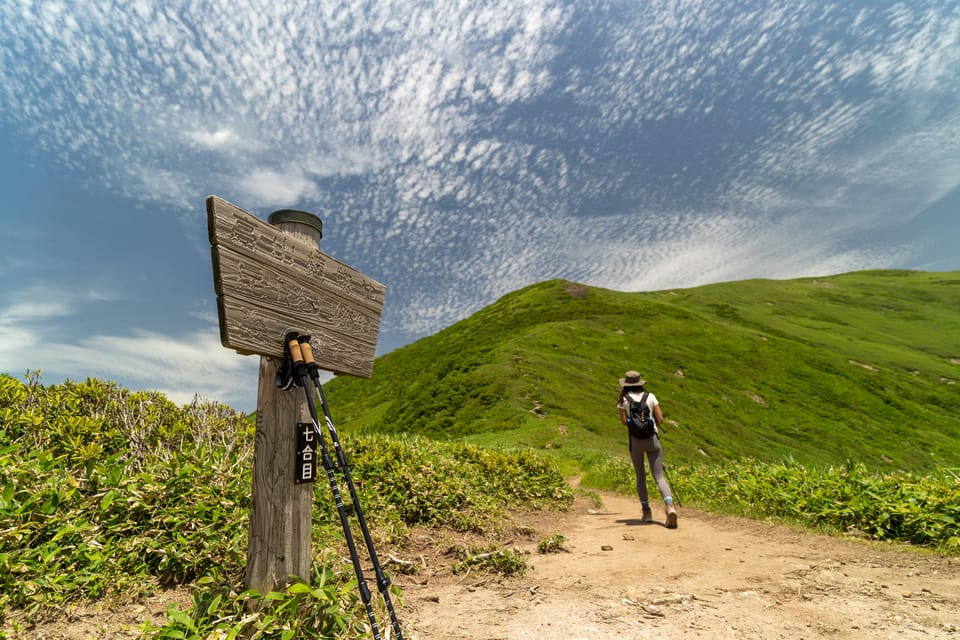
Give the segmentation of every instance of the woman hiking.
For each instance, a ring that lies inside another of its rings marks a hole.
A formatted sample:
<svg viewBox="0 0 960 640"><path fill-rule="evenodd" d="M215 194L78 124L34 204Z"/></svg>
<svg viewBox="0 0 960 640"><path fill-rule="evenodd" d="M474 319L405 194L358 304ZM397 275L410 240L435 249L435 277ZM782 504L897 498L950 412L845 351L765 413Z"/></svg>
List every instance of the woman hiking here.
<svg viewBox="0 0 960 640"><path fill-rule="evenodd" d="M619 381L620 391L618 406L621 423L627 426L630 434L629 441L630 453L636 477L636 488L642 507L642 522L652 522L652 512L650 507L647 488L644 453L649 460L651 472L665 504L666 520L666 527L670 529L677 528L678 515L673 503L672 491L665 477L658 426L663 423L663 414L659 403L655 395L644 389L646 382L637 371L627 371Z"/></svg>

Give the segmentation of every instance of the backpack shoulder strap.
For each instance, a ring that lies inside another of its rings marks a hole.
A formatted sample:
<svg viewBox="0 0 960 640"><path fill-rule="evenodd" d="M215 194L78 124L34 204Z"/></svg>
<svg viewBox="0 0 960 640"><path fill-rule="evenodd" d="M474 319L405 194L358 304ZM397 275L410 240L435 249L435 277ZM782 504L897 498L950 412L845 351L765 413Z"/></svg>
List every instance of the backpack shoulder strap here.
<svg viewBox="0 0 960 640"><path fill-rule="evenodd" d="M624 393L628 403L628 407L637 406L641 408L646 407L647 400L649 395L649 392L644 391L640 399L641 400L636 400L628 393Z"/></svg>

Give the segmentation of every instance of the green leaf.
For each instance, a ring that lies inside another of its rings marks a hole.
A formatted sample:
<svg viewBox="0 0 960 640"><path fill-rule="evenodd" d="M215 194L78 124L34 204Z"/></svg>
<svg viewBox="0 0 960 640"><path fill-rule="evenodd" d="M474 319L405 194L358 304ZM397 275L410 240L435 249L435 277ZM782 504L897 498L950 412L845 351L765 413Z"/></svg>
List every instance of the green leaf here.
<svg viewBox="0 0 960 640"><path fill-rule="evenodd" d="M287 593L292 595L308 593L312 591L311 587L305 583L301 582L298 582L291 585L287 588Z"/></svg>
<svg viewBox="0 0 960 640"><path fill-rule="evenodd" d="M6 506L12 504L13 499L15 492L15 488L13 483L6 483L3 489L2 496L2 502L0 502L0 508L6 508Z"/></svg>
<svg viewBox="0 0 960 640"><path fill-rule="evenodd" d="M222 594L217 594L213 599L206 609L207 615L212 616L216 615L219 610L222 598Z"/></svg>
<svg viewBox="0 0 960 640"><path fill-rule="evenodd" d="M100 511L107 511L114 500L118 495L115 490L110 490L105 493L100 502Z"/></svg>
<svg viewBox="0 0 960 640"><path fill-rule="evenodd" d="M175 623L184 627L193 632L197 632L197 629L191 617L179 609L172 605L167 611L168 618Z"/></svg>

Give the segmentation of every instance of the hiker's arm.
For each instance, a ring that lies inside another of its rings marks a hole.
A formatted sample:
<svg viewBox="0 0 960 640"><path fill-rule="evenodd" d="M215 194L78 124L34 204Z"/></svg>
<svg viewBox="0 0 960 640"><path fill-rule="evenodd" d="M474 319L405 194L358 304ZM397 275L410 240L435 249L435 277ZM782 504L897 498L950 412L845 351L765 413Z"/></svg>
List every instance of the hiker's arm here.
<svg viewBox="0 0 960 640"><path fill-rule="evenodd" d="M620 420L622 425L627 425L627 415L626 410L622 403L619 407L619 412Z"/></svg>
<svg viewBox="0 0 960 640"><path fill-rule="evenodd" d="M663 423L663 416L661 408L659 404L654 406L653 412L656 422L658 426Z"/></svg>

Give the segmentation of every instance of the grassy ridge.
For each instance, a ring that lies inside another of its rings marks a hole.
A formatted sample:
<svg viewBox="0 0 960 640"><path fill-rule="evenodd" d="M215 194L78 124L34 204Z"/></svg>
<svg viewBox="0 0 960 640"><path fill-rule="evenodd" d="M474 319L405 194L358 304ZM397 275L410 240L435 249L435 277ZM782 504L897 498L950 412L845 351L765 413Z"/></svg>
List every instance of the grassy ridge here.
<svg viewBox="0 0 960 640"><path fill-rule="evenodd" d="M617 379L626 369L639 368L663 402L668 421L664 433L672 481L685 502L727 512L784 518L832 531L859 530L876 539L903 541L955 554L960 547L960 434L955 381L960 369L960 273L871 272L782 282L760 280L654 293L626 294L553 280L518 291L446 330L378 359L373 379L338 378L324 385L377 541L402 548L411 524L483 531L496 527L503 507L565 505L572 494L548 459L585 474L584 484L632 493L632 476L614 406ZM316 485L314 580L274 594L239 593L246 543L253 425L224 406L196 404L179 408L157 393L133 393L97 380L46 387L30 375L25 383L0 374L0 638L8 637L3 624L13 628L77 600L135 598L164 584L197 584L192 611L171 611L169 625L144 631L143 637L359 637L364 623L354 588L337 560L318 550L337 546L339 528L327 486ZM258 598L274 605L251 618L248 604Z"/></svg>
<svg viewBox="0 0 960 640"><path fill-rule="evenodd" d="M960 416L956 412L960 366L960 273L876 271L785 281L757 280L651 293L624 293L555 281L541 283L513 293L439 333L378 358L372 379L338 378L324 386L341 428L361 432L418 433L437 438L460 438L487 445L551 448L563 460L580 466L624 450L624 435L614 409L618 379L626 369L639 369L663 404L671 458L679 462L720 461L741 457L772 461L791 455L801 462L830 466L853 458L874 468L927 470L960 465Z"/></svg>

